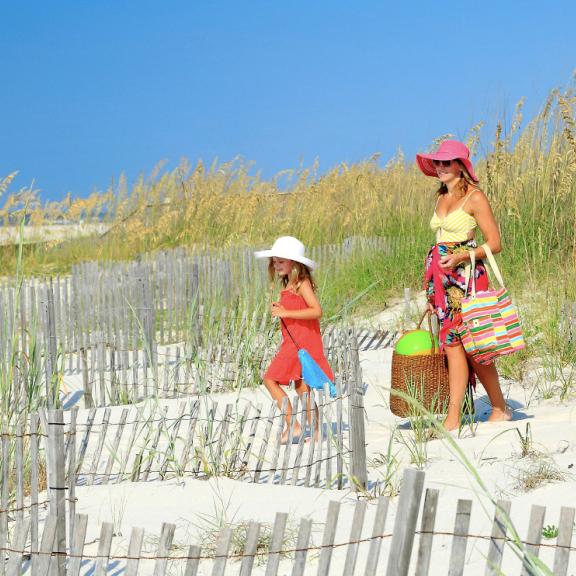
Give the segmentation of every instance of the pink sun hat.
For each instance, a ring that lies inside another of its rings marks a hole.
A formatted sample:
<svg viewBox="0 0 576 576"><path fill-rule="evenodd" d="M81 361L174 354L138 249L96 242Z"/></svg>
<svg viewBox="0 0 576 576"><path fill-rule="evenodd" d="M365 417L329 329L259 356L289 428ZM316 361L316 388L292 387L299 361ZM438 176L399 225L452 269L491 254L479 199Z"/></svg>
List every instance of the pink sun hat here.
<svg viewBox="0 0 576 576"><path fill-rule="evenodd" d="M456 159L460 160L465 167L468 173L474 182L479 181L474 172L472 162L469 160L470 152L467 146L461 142L454 140L444 140L440 145L437 151L431 154L416 154L417 163L420 169L425 175L430 176L437 177L437 173L433 163L434 160L452 160Z"/></svg>

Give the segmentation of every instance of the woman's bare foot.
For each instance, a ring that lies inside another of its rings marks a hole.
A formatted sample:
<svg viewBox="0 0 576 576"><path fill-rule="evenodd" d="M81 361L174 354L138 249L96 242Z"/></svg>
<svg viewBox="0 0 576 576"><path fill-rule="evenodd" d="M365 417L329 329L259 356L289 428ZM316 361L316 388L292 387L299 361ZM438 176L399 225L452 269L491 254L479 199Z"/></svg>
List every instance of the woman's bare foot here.
<svg viewBox="0 0 576 576"><path fill-rule="evenodd" d="M451 431L458 430L461 423L457 420L450 420L447 418L442 424L442 425L446 431Z"/></svg>
<svg viewBox="0 0 576 576"><path fill-rule="evenodd" d="M293 429L292 441L297 440L302 432L300 424L296 422ZM281 436L281 444L285 444L284 445L288 443L289 433L289 429L287 428L286 427Z"/></svg>
<svg viewBox="0 0 576 576"><path fill-rule="evenodd" d="M511 410L507 405L506 408L503 410L499 408L493 407L492 411L490 415L487 420L490 422L497 422L508 421L512 420L513 415Z"/></svg>

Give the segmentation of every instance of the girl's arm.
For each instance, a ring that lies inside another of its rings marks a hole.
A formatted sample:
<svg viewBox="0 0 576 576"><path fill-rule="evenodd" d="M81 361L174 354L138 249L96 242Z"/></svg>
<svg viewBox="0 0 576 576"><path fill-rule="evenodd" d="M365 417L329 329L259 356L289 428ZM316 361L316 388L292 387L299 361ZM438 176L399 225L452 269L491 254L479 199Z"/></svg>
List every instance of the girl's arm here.
<svg viewBox="0 0 576 576"><path fill-rule="evenodd" d="M302 282L298 292L304 299L308 307L300 310L287 310L278 303L272 303L272 316L275 316L283 318L300 319L305 320L322 318L322 309L318 299L311 285L310 281L307 279Z"/></svg>

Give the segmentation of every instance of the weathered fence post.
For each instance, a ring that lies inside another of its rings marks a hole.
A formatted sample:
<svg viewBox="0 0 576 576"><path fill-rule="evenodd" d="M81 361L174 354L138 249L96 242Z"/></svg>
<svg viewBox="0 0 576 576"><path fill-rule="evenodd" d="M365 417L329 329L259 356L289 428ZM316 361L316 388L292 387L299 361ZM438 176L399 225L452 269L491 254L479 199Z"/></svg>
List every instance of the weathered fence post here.
<svg viewBox="0 0 576 576"><path fill-rule="evenodd" d="M51 561L51 576L64 576L65 572L66 538L66 518L65 501L66 497L65 476L64 427L63 410L49 410L48 415L48 480L49 514L57 518L57 524L54 550L59 554Z"/></svg>
<svg viewBox="0 0 576 576"><path fill-rule="evenodd" d="M402 486L394 526L393 533L386 574L388 576L406 576L408 572L417 522L425 475L424 471L409 468L403 473Z"/></svg>
<svg viewBox="0 0 576 576"><path fill-rule="evenodd" d="M2 436L1 440L2 450L2 481L0 485L0 491L1 495L0 502L1 509L0 516L0 548L5 548L8 540L8 512L7 512L9 500L9 472L10 466L9 437L7 428L2 428ZM4 576L5 572L5 564L2 556L0 559L0 575Z"/></svg>
<svg viewBox="0 0 576 576"><path fill-rule="evenodd" d="M52 284L51 282L49 286L45 286L43 292L42 306L45 340L44 344L45 348L45 376L46 396L49 407L56 408L58 404L58 395L56 387L53 387L53 376L57 369L57 340L56 333L54 303Z"/></svg>
<svg viewBox="0 0 576 576"><path fill-rule="evenodd" d="M358 345L355 333L352 333L350 341L351 347L351 363L352 377L349 383L349 406L351 461L351 483L355 491L361 491L366 489L367 483L366 451L365 440L364 408L363 401L363 381L358 352Z"/></svg>

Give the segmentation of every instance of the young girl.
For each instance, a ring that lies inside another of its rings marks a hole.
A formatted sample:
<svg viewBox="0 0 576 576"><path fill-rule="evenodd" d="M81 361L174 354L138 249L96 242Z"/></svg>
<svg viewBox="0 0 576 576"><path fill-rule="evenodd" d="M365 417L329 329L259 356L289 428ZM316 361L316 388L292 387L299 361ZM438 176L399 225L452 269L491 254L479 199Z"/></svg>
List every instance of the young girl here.
<svg viewBox="0 0 576 576"><path fill-rule="evenodd" d="M281 409L286 394L282 388L294 380L296 391L300 397L306 392L310 393L310 388L302 379L300 362L297 354L298 350L294 341L302 348L306 349L328 377L333 381L334 375L325 357L319 322L322 310L315 292L315 286L311 272L316 266L313 261L304 256L305 246L294 237L285 236L277 239L271 249L254 253L257 258L270 258L268 269L271 283L279 276L283 289L279 301L271 303L271 315L281 319L282 341L280 348L263 377L264 384ZM286 417L287 426L282 435L282 443L287 442L292 414L292 407L288 399ZM296 421L294 426L293 437L297 439L302 432L300 424ZM310 398L308 395L308 421L311 425ZM316 427L315 438L319 435Z"/></svg>

